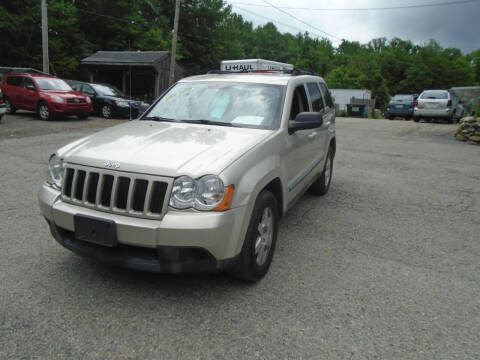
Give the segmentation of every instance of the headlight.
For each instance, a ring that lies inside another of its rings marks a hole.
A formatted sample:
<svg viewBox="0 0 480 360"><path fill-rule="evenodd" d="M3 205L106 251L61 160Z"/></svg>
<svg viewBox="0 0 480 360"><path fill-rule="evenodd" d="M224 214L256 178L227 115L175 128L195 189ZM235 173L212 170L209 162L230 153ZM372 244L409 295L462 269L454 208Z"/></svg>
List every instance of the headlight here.
<svg viewBox="0 0 480 360"><path fill-rule="evenodd" d="M47 177L47 182L50 184L54 185L58 188L61 188L63 179L64 168L64 164L62 160L55 154L50 157L48 170Z"/></svg>
<svg viewBox="0 0 480 360"><path fill-rule="evenodd" d="M225 188L222 180L217 175L208 175L196 180L188 176L181 176L175 180L172 189L169 205L178 209L184 209L193 208L204 211L209 210L224 211L230 208L233 195L233 185Z"/></svg>
<svg viewBox="0 0 480 360"><path fill-rule="evenodd" d="M64 102L63 98L62 98L59 96L51 96L52 101L53 101L57 103L62 103Z"/></svg>
<svg viewBox="0 0 480 360"><path fill-rule="evenodd" d="M198 186L198 190L194 207L199 210L210 210L216 207L223 199L225 193L225 189L224 185L222 181L218 176L212 175L208 175L201 178L197 181Z"/></svg>
<svg viewBox="0 0 480 360"><path fill-rule="evenodd" d="M129 107L129 103L126 101L122 101L116 100L115 103L117 106L122 107Z"/></svg>
<svg viewBox="0 0 480 360"><path fill-rule="evenodd" d="M91 99L88 95L86 98L86 102L89 103L91 103Z"/></svg>
<svg viewBox="0 0 480 360"><path fill-rule="evenodd" d="M173 184L172 191L169 203L172 207L179 209L185 209L190 208L194 206L197 189L196 181L194 179L187 176L183 176L176 179Z"/></svg>

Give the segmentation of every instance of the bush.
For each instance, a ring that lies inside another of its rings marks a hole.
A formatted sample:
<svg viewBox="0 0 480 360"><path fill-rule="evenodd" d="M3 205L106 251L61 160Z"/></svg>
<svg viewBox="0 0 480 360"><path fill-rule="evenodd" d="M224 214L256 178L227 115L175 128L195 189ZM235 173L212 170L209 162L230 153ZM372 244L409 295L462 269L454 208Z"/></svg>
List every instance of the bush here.
<svg viewBox="0 0 480 360"><path fill-rule="evenodd" d="M475 118L476 118L480 117L480 101L477 101L475 106L474 113Z"/></svg>

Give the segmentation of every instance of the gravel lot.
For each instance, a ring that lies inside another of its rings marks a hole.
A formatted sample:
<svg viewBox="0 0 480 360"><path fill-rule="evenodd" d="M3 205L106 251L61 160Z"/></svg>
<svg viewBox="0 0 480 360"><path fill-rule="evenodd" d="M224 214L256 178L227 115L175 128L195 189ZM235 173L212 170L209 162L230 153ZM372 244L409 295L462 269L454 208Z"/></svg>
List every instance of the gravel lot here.
<svg viewBox="0 0 480 360"><path fill-rule="evenodd" d="M274 260L268 276L255 285L240 283L223 275L175 276L135 272L109 267L77 256L61 248L53 239L38 209L36 194L45 176L47 158L58 147L93 131L119 122L99 119L40 122L32 115L21 113L15 116L6 116L0 126L0 229L0 359L244 359L472 359L480 357L480 149L454 140L455 125L341 118L337 119L338 148L332 186L328 195L322 199L305 195L282 221Z"/></svg>

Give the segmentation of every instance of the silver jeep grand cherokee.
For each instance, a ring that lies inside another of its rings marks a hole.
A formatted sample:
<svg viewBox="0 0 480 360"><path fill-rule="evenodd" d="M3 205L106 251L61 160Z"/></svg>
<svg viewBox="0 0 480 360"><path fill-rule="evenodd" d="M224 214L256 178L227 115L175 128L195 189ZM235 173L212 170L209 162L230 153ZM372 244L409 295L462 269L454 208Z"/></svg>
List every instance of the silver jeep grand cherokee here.
<svg viewBox="0 0 480 360"><path fill-rule="evenodd" d="M220 72L186 78L180 81L161 96L140 119L101 131L64 146L50 157L47 180L39 192L40 207L54 237L64 247L78 254L119 266L157 272L208 272L225 270L232 276L251 281L260 280L268 270L275 250L279 219L308 188L313 194L322 195L329 190L336 146L334 105L323 78L294 71L235 73Z"/></svg>

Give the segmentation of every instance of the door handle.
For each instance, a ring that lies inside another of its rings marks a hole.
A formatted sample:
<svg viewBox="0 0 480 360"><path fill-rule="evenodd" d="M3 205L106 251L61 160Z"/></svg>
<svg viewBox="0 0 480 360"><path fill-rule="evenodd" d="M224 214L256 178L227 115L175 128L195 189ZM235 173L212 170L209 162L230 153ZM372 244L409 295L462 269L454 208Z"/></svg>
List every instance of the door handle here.
<svg viewBox="0 0 480 360"><path fill-rule="evenodd" d="M314 132L310 134L309 133L308 138L312 140L317 136L317 132Z"/></svg>

